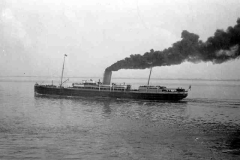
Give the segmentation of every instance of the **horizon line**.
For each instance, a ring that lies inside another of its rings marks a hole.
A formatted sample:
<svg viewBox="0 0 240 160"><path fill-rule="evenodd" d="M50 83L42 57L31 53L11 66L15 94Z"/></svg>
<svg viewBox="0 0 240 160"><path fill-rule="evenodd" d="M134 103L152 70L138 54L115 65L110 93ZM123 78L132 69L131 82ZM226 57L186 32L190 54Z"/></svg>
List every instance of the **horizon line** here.
<svg viewBox="0 0 240 160"><path fill-rule="evenodd" d="M165 77L167 78L150 78L153 79L158 80L156 79L163 80L194 80L211 81L240 81L240 79L216 79L218 78L213 79L209 78L210 79L206 78L169 78ZM49 78L62 78L59 76L21 76L17 75L15 76L0 76L0 78L5 78L10 77L15 78L19 77L20 78L27 77L32 78L30 77L42 78L40 77L44 78L42 77ZM149 79L146 77L112 77L112 79ZM101 78L97 76L69 76L67 77L62 77L65 78ZM102 79L102 76L101 77Z"/></svg>

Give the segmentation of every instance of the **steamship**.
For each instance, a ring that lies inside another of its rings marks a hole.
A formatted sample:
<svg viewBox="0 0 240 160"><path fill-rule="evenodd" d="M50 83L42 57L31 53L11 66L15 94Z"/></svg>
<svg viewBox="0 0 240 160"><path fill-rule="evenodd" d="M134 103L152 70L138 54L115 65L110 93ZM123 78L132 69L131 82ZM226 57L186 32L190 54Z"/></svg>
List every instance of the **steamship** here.
<svg viewBox="0 0 240 160"><path fill-rule="evenodd" d="M74 83L69 87L64 87L62 80L64 67L65 57L67 55L64 55L64 59L62 72L61 81L60 85L58 86L52 84L50 85L41 85L37 83L34 86L34 91L36 96L40 95L49 96L72 97L106 97L124 99L129 99L148 100L159 101L163 100L178 101L186 98L188 94L188 90L181 88L168 88L164 86L153 86L149 85L150 76L151 74L152 68L151 68L149 77L147 85L141 86L137 89L131 89L131 85L125 84L116 84L114 83L110 84L112 72L110 71L105 71L103 79L103 82L98 81L98 82L92 80L92 79L88 80L84 80L80 83Z"/></svg>

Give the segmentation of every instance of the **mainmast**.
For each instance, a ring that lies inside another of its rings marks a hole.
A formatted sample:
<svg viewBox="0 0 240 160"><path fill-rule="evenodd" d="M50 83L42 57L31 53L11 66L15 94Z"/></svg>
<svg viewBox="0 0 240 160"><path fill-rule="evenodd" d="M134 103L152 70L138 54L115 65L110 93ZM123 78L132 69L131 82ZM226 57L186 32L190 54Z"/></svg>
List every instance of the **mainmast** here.
<svg viewBox="0 0 240 160"><path fill-rule="evenodd" d="M61 78L60 89L62 86L62 81L64 68L65 58L65 57L68 55L64 54L64 59L63 63L62 72Z"/></svg>
<svg viewBox="0 0 240 160"><path fill-rule="evenodd" d="M149 85L150 79L152 70L152 66L150 69L150 72L148 80L148 87Z"/></svg>

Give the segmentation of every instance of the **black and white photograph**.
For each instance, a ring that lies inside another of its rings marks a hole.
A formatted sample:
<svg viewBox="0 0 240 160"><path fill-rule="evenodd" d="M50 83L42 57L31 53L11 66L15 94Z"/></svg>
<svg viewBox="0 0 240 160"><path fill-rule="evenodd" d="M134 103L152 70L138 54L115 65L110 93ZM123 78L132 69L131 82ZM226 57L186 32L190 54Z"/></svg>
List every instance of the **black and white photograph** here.
<svg viewBox="0 0 240 160"><path fill-rule="evenodd" d="M0 0L0 160L199 160L240 160L240 0L93 0Z"/></svg>

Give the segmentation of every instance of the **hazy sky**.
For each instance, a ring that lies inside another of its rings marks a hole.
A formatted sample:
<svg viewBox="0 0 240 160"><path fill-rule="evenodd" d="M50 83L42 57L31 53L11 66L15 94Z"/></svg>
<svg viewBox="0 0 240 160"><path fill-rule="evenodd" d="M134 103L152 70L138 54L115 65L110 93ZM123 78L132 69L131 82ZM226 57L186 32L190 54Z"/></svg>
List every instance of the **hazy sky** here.
<svg viewBox="0 0 240 160"><path fill-rule="evenodd" d="M186 30L199 35L201 40L205 41L208 37L213 35L216 29L227 29L228 26L235 26L238 17L240 18L240 0L136 0L90 0L86 1L74 0L0 0L0 76L60 76L64 54L68 55L65 66L65 76L76 76L101 77L106 67L132 54L143 54L151 49L158 50L162 50L170 46L175 42L181 39L181 31ZM203 63L194 64L186 62L180 65L173 66L157 67L153 69L152 77L159 78L205 78L240 79L240 59L221 64ZM122 70L113 73L113 77L148 77L149 70Z"/></svg>

